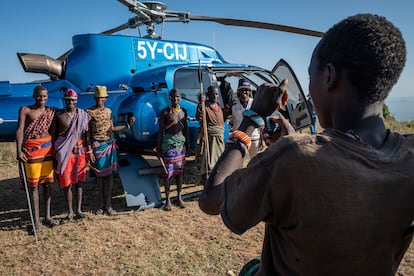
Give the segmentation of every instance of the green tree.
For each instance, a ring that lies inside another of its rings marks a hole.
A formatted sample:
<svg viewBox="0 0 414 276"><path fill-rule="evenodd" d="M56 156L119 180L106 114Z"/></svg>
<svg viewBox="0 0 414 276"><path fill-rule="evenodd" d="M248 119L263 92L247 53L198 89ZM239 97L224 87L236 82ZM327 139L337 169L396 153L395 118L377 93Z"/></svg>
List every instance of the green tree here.
<svg viewBox="0 0 414 276"><path fill-rule="evenodd" d="M383 109L383 115L385 119L387 119L394 118L390 112L388 107L384 102Z"/></svg>

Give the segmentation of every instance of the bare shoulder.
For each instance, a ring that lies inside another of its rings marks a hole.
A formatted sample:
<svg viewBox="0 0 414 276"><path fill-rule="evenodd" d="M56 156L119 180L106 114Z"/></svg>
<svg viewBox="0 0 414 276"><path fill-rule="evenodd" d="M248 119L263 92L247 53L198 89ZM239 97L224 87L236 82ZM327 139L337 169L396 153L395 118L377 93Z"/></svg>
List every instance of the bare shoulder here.
<svg viewBox="0 0 414 276"><path fill-rule="evenodd" d="M170 108L169 107L165 107L167 108L162 109L160 113L160 115L164 115L169 113Z"/></svg>
<svg viewBox="0 0 414 276"><path fill-rule="evenodd" d="M19 112L22 113L28 114L26 113L30 112L31 108L28 106L21 106Z"/></svg>

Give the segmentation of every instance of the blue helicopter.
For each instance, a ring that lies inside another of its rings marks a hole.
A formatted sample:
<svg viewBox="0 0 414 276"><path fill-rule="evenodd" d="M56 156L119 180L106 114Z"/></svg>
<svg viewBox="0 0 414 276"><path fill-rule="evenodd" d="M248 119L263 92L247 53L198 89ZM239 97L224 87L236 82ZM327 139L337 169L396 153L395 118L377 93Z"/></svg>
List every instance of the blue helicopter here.
<svg viewBox="0 0 414 276"><path fill-rule="evenodd" d="M136 122L130 129L115 134L121 149L151 153L156 144L160 111L169 105L168 91L177 87L182 95L181 105L187 109L190 134L190 144L194 149L199 123L195 118L196 108L200 94L211 85L220 86L222 95L220 99L222 106L236 95L225 96L228 91L236 91L238 81L243 78L249 80L254 89L267 82L278 84L286 77L289 81L288 92L289 98L286 110L290 121L297 131L310 125L312 121L303 91L292 69L284 60L280 60L271 71L255 66L229 63L212 47L196 43L164 40L155 31L155 25L167 22L182 22L187 23L191 20L208 21L228 25L267 29L320 37L323 33L305 29L256 21L193 15L187 12L169 11L163 2L142 2L134 0L118 0L136 15L127 22L116 27L98 34L83 34L72 36L73 48L56 59L42 54L16 53L25 72L45 74L50 78L45 81L13 84L8 81L0 81L0 141L14 141L19 107L33 103L32 93L34 87L40 84L44 85L49 91L48 105L64 109L64 103L61 90L71 88L78 92L78 108L86 108L94 105L94 85L103 85L107 86L109 96L106 104L112 111L114 124L124 124L130 116L135 116ZM158 206L161 199L157 181L153 175L143 175L145 181L153 183L149 186L149 191L142 192L142 187L136 188L137 169L148 168L148 164L141 156L130 157L126 164L134 164L134 168L126 166L120 169L120 174L127 197L128 206L144 205L151 202ZM136 28L144 25L148 26L145 37L117 35L115 33L128 28ZM148 194L152 194L152 199L148 201ZM146 199L141 199L144 194ZM140 199L136 201L138 195Z"/></svg>

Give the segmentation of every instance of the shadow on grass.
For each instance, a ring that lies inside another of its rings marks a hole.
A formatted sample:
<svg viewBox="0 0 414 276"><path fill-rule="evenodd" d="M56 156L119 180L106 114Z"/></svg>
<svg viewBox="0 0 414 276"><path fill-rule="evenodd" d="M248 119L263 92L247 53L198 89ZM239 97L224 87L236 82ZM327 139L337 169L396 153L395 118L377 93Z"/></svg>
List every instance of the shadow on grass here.
<svg viewBox="0 0 414 276"><path fill-rule="evenodd" d="M0 231L9 231L17 229L25 229L31 225L31 221L26 193L24 189L19 189L19 180L17 177L0 180ZM89 173L87 181L83 183L83 194L82 209L85 214L95 216L94 212L99 208L99 191L97 186L95 177ZM201 191L203 187L199 185L199 173L197 169L191 166L185 170L184 176L183 193L184 200L193 200L198 197L193 195ZM138 210L138 206L128 207L126 204L125 193L120 179L116 174L114 180L114 186L112 196L112 206L120 215ZM66 202L63 190L59 186L56 180L52 185L51 214L54 219L63 219L67 214L67 209ZM41 221L44 215L43 187L39 187L39 206ZM157 175L160 185L160 190L163 200L165 197L163 175ZM176 191L175 179L171 179L171 194L173 202L175 201ZM73 190L74 199L76 198L75 191Z"/></svg>
<svg viewBox="0 0 414 276"><path fill-rule="evenodd" d="M24 229L31 224L31 220L28 205L27 196L25 190L19 189L19 178L11 178L0 181L0 231L8 231L18 229ZM99 202L99 191L94 177L88 177L87 181L83 183L83 191L82 210L88 215L94 215L94 211L98 208ZM58 219L65 217L67 213L67 206L63 190L58 186L58 182L55 181L52 185L51 214L53 218ZM126 205L124 191L121 183L118 177L114 177L114 184L112 204L115 210L126 211L131 210ZM39 186L39 206L41 220L44 216L44 211L43 188ZM73 189L74 195L75 199L75 193Z"/></svg>

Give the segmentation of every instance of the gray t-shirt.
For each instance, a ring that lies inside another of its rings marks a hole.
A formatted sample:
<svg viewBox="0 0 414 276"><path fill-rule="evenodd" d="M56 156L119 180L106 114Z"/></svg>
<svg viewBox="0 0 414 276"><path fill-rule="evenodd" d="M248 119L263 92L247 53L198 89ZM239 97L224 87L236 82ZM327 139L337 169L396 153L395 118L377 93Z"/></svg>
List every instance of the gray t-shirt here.
<svg viewBox="0 0 414 276"><path fill-rule="evenodd" d="M266 221L265 234L259 275L394 275L401 260L413 237L414 203L414 136L404 136L390 132L383 147L377 150L338 131L326 130L318 135L296 134L282 138L251 161L246 169L238 170L226 179L224 189L224 200L221 211L222 218L227 227L236 233L241 234L261 221Z"/></svg>

